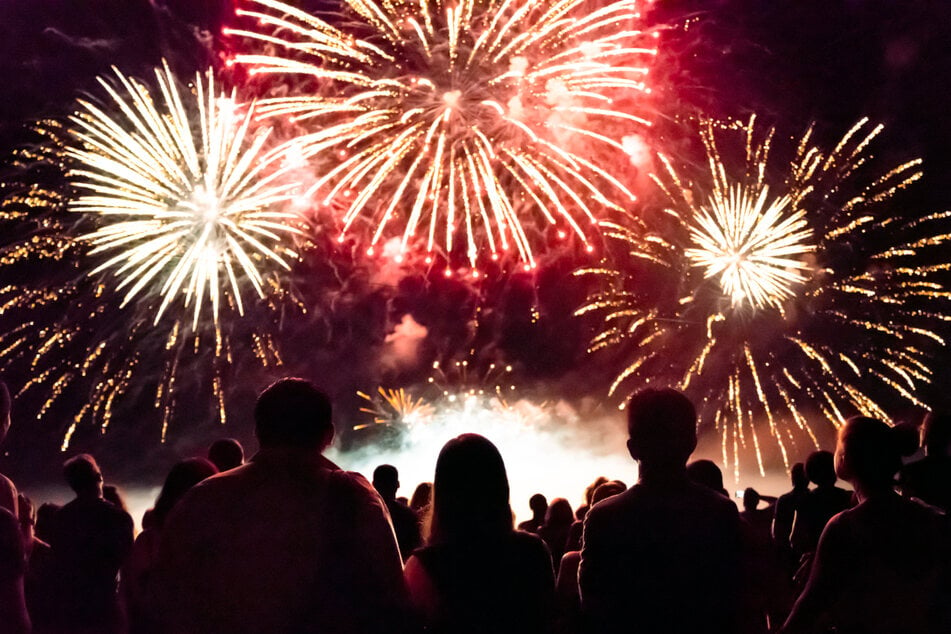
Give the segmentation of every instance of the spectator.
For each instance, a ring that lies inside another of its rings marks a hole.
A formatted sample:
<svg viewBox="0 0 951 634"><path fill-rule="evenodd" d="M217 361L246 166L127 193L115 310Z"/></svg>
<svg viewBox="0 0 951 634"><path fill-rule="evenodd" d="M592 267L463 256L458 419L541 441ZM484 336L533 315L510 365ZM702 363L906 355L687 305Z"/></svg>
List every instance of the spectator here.
<svg viewBox="0 0 951 634"><path fill-rule="evenodd" d="M398 501L395 497L400 485L397 468L391 465L380 465L373 472L373 485L382 498L389 512L391 518L402 557L404 561L421 545L420 524L416 513L408 506Z"/></svg>
<svg viewBox="0 0 951 634"><path fill-rule="evenodd" d="M793 489L782 495L777 499L772 527L772 536L787 566L794 569L794 558L790 543L790 539L796 514L809 491L809 480L806 474L805 464L800 462L793 465L790 473Z"/></svg>
<svg viewBox="0 0 951 634"><path fill-rule="evenodd" d="M727 498L687 480L685 464L696 445L696 412L686 396L672 389L648 389L633 395L628 407L628 451L639 466L639 482L627 491L603 501L590 510L586 519L579 575L582 610L591 630L605 634L636 631L640 634L701 632L719 634L736 633L741 540L740 523L736 506Z"/></svg>
<svg viewBox="0 0 951 634"><path fill-rule="evenodd" d="M56 515L61 508L60 505L52 503L42 503L39 507L36 513L35 533L36 537L45 542L50 543L52 536L55 519Z"/></svg>
<svg viewBox="0 0 951 634"><path fill-rule="evenodd" d="M62 507L56 514L50 544L52 552L51 601L54 606L57 624L66 631L82 631L86 628L100 632L119 632L121 627L121 615L117 592L117 575L132 546L133 534L133 522L129 514L103 499L103 476L94 458L87 454L80 454L66 461L63 468L64 478L77 497Z"/></svg>
<svg viewBox="0 0 951 634"><path fill-rule="evenodd" d="M687 465L686 470L687 476L690 481L707 488L725 497L729 498L729 494L723 485L723 479L722 472L718 466L713 461L706 459L700 459L691 462Z"/></svg>
<svg viewBox="0 0 951 634"><path fill-rule="evenodd" d="M774 513L774 504L778 498L770 496L764 496L751 487L744 489L743 498L743 510L740 514L741 518L745 521L763 542L771 542L771 526ZM762 509L758 508L761 501L769 503L767 507Z"/></svg>
<svg viewBox="0 0 951 634"><path fill-rule="evenodd" d="M424 482L417 486L410 500L409 506L417 515L417 517L422 517L426 512L430 506L432 493L432 483Z"/></svg>
<svg viewBox="0 0 951 634"><path fill-rule="evenodd" d="M31 628L24 595L25 556L19 523L17 517L17 491L11 480L0 474L0 623L12 634L28 633ZM10 417L11 401L6 385L0 380L0 443L1 445L10 426Z"/></svg>
<svg viewBox="0 0 951 634"><path fill-rule="evenodd" d="M224 439L219 439L212 443L208 450L208 458L215 466L220 473L240 466L244 463L244 451L240 442L232 438L226 438Z"/></svg>
<svg viewBox="0 0 951 634"><path fill-rule="evenodd" d="M322 455L334 437L330 399L307 381L287 378L274 383L261 394L254 409L255 429L261 450L246 464L208 479L188 491L171 512L163 527L156 581L160 605L171 632L270 634L277 632L393 633L405 623L406 600L399 553L385 506L370 484L360 475L343 471Z"/></svg>
<svg viewBox="0 0 951 634"><path fill-rule="evenodd" d="M449 441L439 454L435 472L432 534L428 545L415 553L406 564L405 575L414 605L431 632L453 634L526 634L547 632L551 624L553 605L554 581L549 555L542 541L534 535L513 530L507 476L502 458L494 445L482 436L467 433Z"/></svg>
<svg viewBox="0 0 951 634"><path fill-rule="evenodd" d="M899 496L894 490L893 479L901 464L894 430L875 418L851 418L840 431L835 458L838 475L854 485L859 504L834 516L823 531L805 590L796 603L782 630L784 634L815 631L820 622L841 632L862 632L868 634L926 634L950 631L948 572L948 519L931 508Z"/></svg>
<svg viewBox="0 0 951 634"><path fill-rule="evenodd" d="M574 520L574 515L570 504L565 498L555 498L549 507L545 517L545 523L539 531L539 535L545 542L551 554L553 565L556 570L565 551L570 528Z"/></svg>
<svg viewBox="0 0 951 634"><path fill-rule="evenodd" d="M11 634L28 634L32 628L26 606L24 593L25 557L18 519L7 508L0 508L0 627Z"/></svg>
<svg viewBox="0 0 951 634"><path fill-rule="evenodd" d="M121 584L131 630L135 634L143 634L160 631L160 621L149 590L149 584L158 561L162 529L169 514L177 502L195 485L218 472L214 464L203 458L192 458L177 463L168 474L154 506L150 511L148 526L136 538L131 553L122 569L122 580Z"/></svg>
<svg viewBox="0 0 951 634"><path fill-rule="evenodd" d="M559 631L572 632L579 630L581 626L580 619L580 597L578 587L578 572L581 556L579 543L579 549L566 552L561 559L556 578L556 595L559 606L559 618L560 626ZM627 488L625 484L617 479L605 483L597 488L591 498L590 505L595 505L602 500L624 492Z"/></svg>
<svg viewBox="0 0 951 634"><path fill-rule="evenodd" d="M24 581L24 590L27 608L36 631L42 631L51 623L50 616L52 609L49 601L52 559L52 551L50 546L35 535L36 514L31 500L20 493L18 503L20 514L20 523L27 565Z"/></svg>
<svg viewBox="0 0 951 634"><path fill-rule="evenodd" d="M12 481L0 472L0 508L8 509L15 518L18 514L17 505L17 489ZM0 380L0 443L1 445L11 425L11 398L6 384Z"/></svg>
<svg viewBox="0 0 951 634"><path fill-rule="evenodd" d="M536 493L529 498L529 506L532 513L532 518L523 522L518 525L518 530L537 534L545 522L545 518L548 510L548 502L544 495L540 493Z"/></svg>
<svg viewBox="0 0 951 634"><path fill-rule="evenodd" d="M797 558L814 552L820 535L829 519L835 514L852 506L852 493L834 485L837 481L833 459L833 454L827 451L815 451L807 459L805 467L807 477L817 487L804 496L796 515L790 541Z"/></svg>
<svg viewBox="0 0 951 634"><path fill-rule="evenodd" d="M946 513L951 513L951 413L929 413L924 419L921 429L921 445L925 453L924 457L903 467L900 473L899 481L904 495L917 498L926 503L941 509Z"/></svg>

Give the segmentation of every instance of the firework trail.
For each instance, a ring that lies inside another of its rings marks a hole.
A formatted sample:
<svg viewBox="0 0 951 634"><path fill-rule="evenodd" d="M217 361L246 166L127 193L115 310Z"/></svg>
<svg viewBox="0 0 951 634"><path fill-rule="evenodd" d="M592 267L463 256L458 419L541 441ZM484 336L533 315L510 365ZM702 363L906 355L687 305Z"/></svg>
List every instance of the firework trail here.
<svg viewBox="0 0 951 634"><path fill-rule="evenodd" d="M601 287L576 314L595 313L602 321L601 331L593 338L589 350L614 349L629 359L611 387L611 392L625 395L652 383L669 383L687 391L698 405L702 425L714 426L721 434L724 464L732 464L738 478L740 452L751 447L763 472L761 433L764 425L788 466L787 445L807 437L815 444L814 421L824 419L836 427L855 412L885 418L888 404L908 403L924 407L915 392L931 380L930 351L943 344L951 297L942 275L951 268L942 252L951 238L947 211L907 222L887 213L887 204L897 192L921 177L920 160L913 160L868 178L869 146L883 128L861 120L828 153L813 144L811 128L800 140L788 166L772 157L773 131L762 132L752 118L748 123L716 126L708 122L701 128L709 171L677 170L666 156L659 156L663 169L653 177L666 202L662 211L603 225L607 237L624 251L617 262L577 272L599 278ZM740 161L735 153L739 136L746 137ZM724 135L735 144L721 154Z"/></svg>
<svg viewBox="0 0 951 634"><path fill-rule="evenodd" d="M195 77L193 93L182 91L167 65L156 71L156 90L117 71L113 81L99 80L108 99L79 101L67 125L49 121L37 130L44 138L38 149L21 152L11 178L4 181L1 221L8 224L0 264L7 280L26 280L0 287L0 355L6 372L25 377L18 396L40 401L38 419L52 413L71 419L62 445L65 450L78 426L87 421L105 432L121 402L128 409L148 403L161 412L163 441L178 402L195 403L195 390L213 394L216 417L225 422L225 381L242 365L235 356L254 357L264 368L282 363L270 328L278 311L297 306L279 276L298 256L290 249L301 230L298 217L282 210L294 187L283 180L289 145L268 150L268 130L252 130L253 107L239 107L233 94L218 93L211 73ZM63 414L78 402L80 411Z"/></svg>
<svg viewBox="0 0 951 634"><path fill-rule="evenodd" d="M309 192L328 204L344 201L344 232L359 221L370 226L371 246L386 240L395 225L404 249L424 243L426 250L444 249L447 255L463 252L473 266L481 251L497 258L512 249L528 268L535 264L528 225L538 219L588 243L599 211L633 200L631 192L606 169L591 148L624 154L616 129L649 124L632 113L646 89L647 66L655 55L654 38L639 30L638 0L619 0L594 9L584 0L495 0L345 1L346 15L314 16L275 0L247 0L236 13L257 22L257 28L227 30L266 46L266 54L238 54L234 60L254 75L273 74L298 78L312 92L266 100L258 111L265 117L288 117L311 130L302 136L305 156L326 167Z"/></svg>

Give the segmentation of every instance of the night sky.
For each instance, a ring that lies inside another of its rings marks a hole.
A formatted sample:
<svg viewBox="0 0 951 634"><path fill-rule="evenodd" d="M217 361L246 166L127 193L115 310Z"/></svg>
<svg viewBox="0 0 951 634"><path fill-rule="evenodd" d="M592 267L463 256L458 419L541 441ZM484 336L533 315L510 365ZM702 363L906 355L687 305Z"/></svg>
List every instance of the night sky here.
<svg viewBox="0 0 951 634"><path fill-rule="evenodd" d="M922 0L656 0L647 20L661 32L659 61L652 71L654 131L668 143L678 144L684 122L698 113L744 119L752 113L794 136L815 121L818 139L827 142L838 138L862 115L887 125L875 157L890 165L917 156L924 158L925 179L899 200L908 217L951 208L951 117L951 11L945 3ZM424 358L475 347L481 354L516 364L521 382L531 390L577 399L604 394L614 368L609 354L593 362L585 357L588 327L572 315L588 289L570 272L584 260L578 253L551 254L536 275L506 275L473 291L470 285L421 273L381 286L378 277L340 253L328 264L314 264L311 283L329 288L335 296L289 334L290 367L328 378L324 382L346 411L356 411L355 389L367 389L367 368L372 367L387 333L407 312L430 331ZM0 0L0 148L5 156L30 139L28 125L35 120L66 115L75 96L95 89L95 78L115 64L127 74L146 77L164 55L176 71L186 75L224 60L233 44L219 34L231 18L233 0ZM167 445L161 446L147 412L131 412L103 438L95 430L78 434L74 447L110 457L110 467L127 479L151 479L176 455L189 454L223 431L197 408L193 421L178 421ZM62 424L16 418L0 467L18 481L45 480L57 471ZM226 433L250 441L249 405L266 377L256 376L233 396L239 405ZM373 368L372 377L410 382L424 378L420 370ZM300 7L333 6L326 0L297 0ZM927 397L942 406L947 390L935 389ZM939 368L939 386L951 375ZM27 380L10 376L13 385Z"/></svg>

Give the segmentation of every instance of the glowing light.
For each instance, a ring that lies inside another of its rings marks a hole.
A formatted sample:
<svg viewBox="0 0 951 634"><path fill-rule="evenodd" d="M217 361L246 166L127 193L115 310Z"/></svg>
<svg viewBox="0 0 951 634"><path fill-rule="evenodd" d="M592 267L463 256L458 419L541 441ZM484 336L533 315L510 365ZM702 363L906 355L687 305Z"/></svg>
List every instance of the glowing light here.
<svg viewBox="0 0 951 634"><path fill-rule="evenodd" d="M316 80L323 92L269 99L259 108L263 116L289 116L312 131L302 137L305 156L327 160L328 169L312 187L344 192L348 204L343 223L348 230L359 220L369 220L374 245L396 229L405 246L411 241L464 254L473 265L483 248L493 253L514 246L521 261L535 262L527 224L530 219L558 225L586 240L585 222L635 197L598 159L597 152L625 150L608 127L648 126L648 121L631 113L644 89L647 70L657 43L639 28L638 0L618 0L594 9L584 0L521 2L514 0L423 0L412 2L345 0L348 21L327 21L276 0L248 0L236 13L258 20L262 30L232 29L228 32L266 44L268 54L240 54L236 59L254 74L296 75Z"/></svg>
<svg viewBox="0 0 951 634"><path fill-rule="evenodd" d="M920 160L913 160L865 180L856 175L871 162L868 148L883 128L860 121L828 152L813 143L811 129L799 140L790 162L773 159L773 131L761 132L752 118L747 124L720 126L707 122L701 130L710 169L707 173L675 168L668 156L657 156L663 169L653 178L666 199L664 213L602 224L616 260L577 272L599 278L603 286L576 313L598 315L602 326L588 347L591 352L611 347L627 351L629 361L611 386L611 394L627 395L646 385L667 384L686 390L698 407L702 425L720 432L723 463L732 465L738 479L741 455L753 454L762 472L766 447L760 438L764 427L788 467L790 450L802 441L818 447L815 421L822 418L837 427L852 413L888 418L887 407L906 403L925 408L917 390L932 379L931 353L945 342L942 334L951 320L951 294L944 280L951 265L944 253L951 238L951 213L945 211L904 223L887 208L896 193L921 177ZM729 154L719 149L727 136Z"/></svg>
<svg viewBox="0 0 951 634"><path fill-rule="evenodd" d="M287 269L296 255L285 243L287 235L295 233L296 215L278 208L293 197L294 183L281 182L285 162L292 166L298 163L287 145L265 152L269 129L250 131L254 113L250 105L243 113L232 95L218 94L211 71L195 79L195 99L181 93L168 65L156 70L157 92L115 70L117 85L100 78L115 114L87 100L79 100L80 110L71 117L73 142L64 153L76 163L69 175L80 196L70 203L70 210L94 217L101 227L81 237L91 245L90 256L104 255L108 258L91 271L92 276L105 271L112 273L118 290L124 290L126 304L152 288L162 296L154 317L156 323L173 303L191 304L196 325L208 299L214 320L218 319L223 294L228 293L239 313L243 313L242 285L248 285L263 298L262 264Z"/></svg>

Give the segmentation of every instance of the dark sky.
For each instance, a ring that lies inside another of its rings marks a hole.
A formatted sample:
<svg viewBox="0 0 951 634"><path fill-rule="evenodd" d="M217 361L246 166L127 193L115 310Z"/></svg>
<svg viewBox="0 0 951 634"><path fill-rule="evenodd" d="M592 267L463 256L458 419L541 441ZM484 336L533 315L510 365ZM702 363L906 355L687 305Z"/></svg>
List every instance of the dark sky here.
<svg viewBox="0 0 951 634"><path fill-rule="evenodd" d="M917 0L657 0L648 16L653 26L663 30L659 61L653 77L659 134L677 134L678 121L697 113L745 118L753 112L794 135L815 121L820 139L836 139L862 115L888 125L878 152L885 164L919 156L925 159L925 178L905 200L909 215L951 208L951 118L951 8L947 3ZM35 119L65 115L76 95L95 88L94 78L115 65L128 74L143 76L165 55L182 74L219 62L228 45L217 35L232 11L232 0L0 0L0 148L4 155L26 138L25 126ZM584 292L569 276L574 264L571 257L550 262L537 279L509 278L500 288L483 293L490 301L485 321L493 324L483 345L497 347L504 358L517 360L528 382L549 382L567 391L592 392L605 379L606 368L575 370L584 353L586 335L571 314ZM466 290L417 278L405 281L394 299L369 296L357 310L369 330L350 337L381 338L392 315L404 311L433 315L431 324L448 343L466 338L453 329L472 316L473 298ZM22 473L38 463L56 464L60 426L16 432L0 469ZM114 430L105 441L91 436L79 444L89 449L127 454L125 471L133 476L147 465L125 448L150 446L152 437L134 429ZM193 438L180 438L166 448L147 450L166 462L176 451L189 452L219 430L207 428ZM542 307L543 322L532 325L517 317L532 303ZM247 417L240 418L231 432L246 439L250 436ZM341 382L340 393L352 393L355 380ZM327 0L309 0L298 4L328 6ZM339 359L325 362L330 370Z"/></svg>

